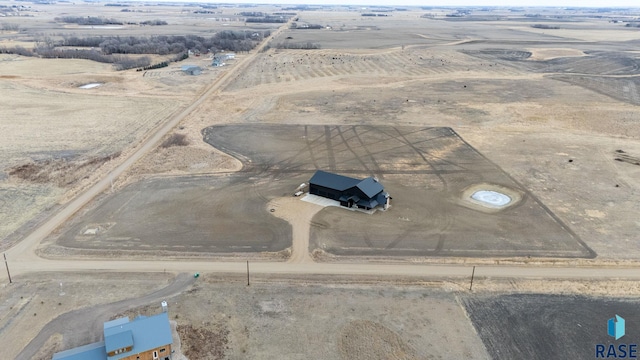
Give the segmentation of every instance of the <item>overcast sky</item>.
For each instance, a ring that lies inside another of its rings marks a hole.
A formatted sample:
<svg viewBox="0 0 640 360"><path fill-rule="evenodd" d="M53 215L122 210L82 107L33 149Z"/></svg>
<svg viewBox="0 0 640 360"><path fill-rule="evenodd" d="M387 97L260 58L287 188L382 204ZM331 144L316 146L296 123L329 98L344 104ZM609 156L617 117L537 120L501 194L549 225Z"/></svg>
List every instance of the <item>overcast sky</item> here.
<svg viewBox="0 0 640 360"><path fill-rule="evenodd" d="M353 5L393 5L430 6L569 6L592 7L640 7L640 0L539 0L447 0L443 1L431 0L349 0L345 1L335 0L330 0L326 1L320 0L256 0L252 1L242 0L221 0L227 3L256 3L279 4L337 4L344 5L348 4ZM210 2L216 2L215 0Z"/></svg>

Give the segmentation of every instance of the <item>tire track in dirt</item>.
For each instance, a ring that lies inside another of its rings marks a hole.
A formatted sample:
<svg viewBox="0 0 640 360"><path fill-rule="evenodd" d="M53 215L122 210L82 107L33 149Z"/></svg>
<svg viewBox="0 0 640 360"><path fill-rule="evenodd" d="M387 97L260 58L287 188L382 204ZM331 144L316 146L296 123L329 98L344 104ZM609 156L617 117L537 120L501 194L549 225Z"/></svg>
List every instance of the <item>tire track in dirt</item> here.
<svg viewBox="0 0 640 360"><path fill-rule="evenodd" d="M441 173L425 156L423 152L411 143L409 141L396 126L391 128L398 133L398 136L395 136L383 130L379 130L392 138L394 138L410 148L420 156L427 165L433 170L433 174L437 176L440 181L443 185L443 189L446 191L448 187L447 183Z"/></svg>
<svg viewBox="0 0 640 360"><path fill-rule="evenodd" d="M306 146L313 164L316 169L320 169L319 165L316 158L314 154L313 147L312 147L308 137L308 127L306 124L304 127L304 133Z"/></svg>
<svg viewBox="0 0 640 360"><path fill-rule="evenodd" d="M308 138L308 128L305 124L305 140L306 146L291 156L289 158L276 163L279 167L274 176L278 176L283 173L291 173L304 172L304 170L300 170L296 168L291 168L297 158L305 153L309 152L313 162L316 169L321 169L314 154L313 148L317 142L320 147L322 144L321 140L324 138L324 134L322 134L317 137L310 142ZM307 161L304 157L302 161Z"/></svg>
<svg viewBox="0 0 640 360"><path fill-rule="evenodd" d="M348 140L346 139L345 138L341 129L341 126L336 126L336 129L340 138L341 138L343 143L347 149L351 152L357 161L365 168L368 173L373 174L371 170L367 165L361 158L353 149L349 144Z"/></svg>
<svg viewBox="0 0 640 360"><path fill-rule="evenodd" d="M359 133L356 128L358 126L352 126L350 127L355 136L355 137L359 142L361 146L361 147L369 158L372 164L373 164L375 168L375 172L377 175L378 173L381 178L384 178L384 174L379 164L362 139ZM370 131L372 130L370 130L363 133L363 135Z"/></svg>
<svg viewBox="0 0 640 360"><path fill-rule="evenodd" d="M329 165L330 170L335 172L336 170L336 162L333 150L333 147L331 137L331 130L329 126L324 126L325 132L325 142L327 150L327 157Z"/></svg>
<svg viewBox="0 0 640 360"><path fill-rule="evenodd" d="M461 169L466 171L470 171L470 170L452 161L448 160L445 159L430 152L426 151L423 151L431 158L453 166ZM440 135L438 136L414 142L412 142L417 148L418 144L426 143L442 138L448 138L448 135ZM418 132L416 132L408 134L411 135L416 133ZM427 130L430 129L429 127Z"/></svg>

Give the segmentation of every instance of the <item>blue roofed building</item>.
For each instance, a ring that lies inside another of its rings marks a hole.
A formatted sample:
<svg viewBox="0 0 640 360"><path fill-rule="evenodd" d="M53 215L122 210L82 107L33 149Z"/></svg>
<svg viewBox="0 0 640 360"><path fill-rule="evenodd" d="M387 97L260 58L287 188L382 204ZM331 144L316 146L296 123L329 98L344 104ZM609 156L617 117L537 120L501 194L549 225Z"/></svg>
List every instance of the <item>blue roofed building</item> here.
<svg viewBox="0 0 640 360"><path fill-rule="evenodd" d="M338 201L339 201L341 206L369 210L381 207L385 210L389 207L391 198L388 193L384 191L382 184L375 177L369 177L361 180L337 174L326 172L318 169L309 181L309 193Z"/></svg>
<svg viewBox="0 0 640 360"><path fill-rule="evenodd" d="M53 360L102 360L106 359L106 355L105 346L104 342L98 342L94 343L59 352L53 355Z"/></svg>
<svg viewBox="0 0 640 360"><path fill-rule="evenodd" d="M54 354L53 360L171 360L171 353L172 337L168 314L164 312L150 317L139 316L132 321L125 317L106 322L103 324L104 341L83 346Z"/></svg>

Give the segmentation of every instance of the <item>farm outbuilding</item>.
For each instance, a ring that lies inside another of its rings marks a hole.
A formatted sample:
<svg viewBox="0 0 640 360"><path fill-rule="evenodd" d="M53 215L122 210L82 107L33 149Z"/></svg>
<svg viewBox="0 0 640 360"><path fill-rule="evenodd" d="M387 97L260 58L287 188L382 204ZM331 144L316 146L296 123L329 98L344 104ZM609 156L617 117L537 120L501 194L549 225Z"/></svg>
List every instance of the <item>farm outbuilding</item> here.
<svg viewBox="0 0 640 360"><path fill-rule="evenodd" d="M181 67L181 69L185 74L190 75L199 75L202 73L202 69L198 66L192 65L185 65Z"/></svg>
<svg viewBox="0 0 640 360"><path fill-rule="evenodd" d="M341 206L369 210L373 209L379 206L386 210L390 205L391 198L388 193L384 191L382 184L374 177L368 177L364 179L357 179L341 175L318 170L309 181L309 193L338 201L339 201Z"/></svg>
<svg viewBox="0 0 640 360"><path fill-rule="evenodd" d="M212 66L216 67L220 67L225 65L226 56L214 56L212 63Z"/></svg>

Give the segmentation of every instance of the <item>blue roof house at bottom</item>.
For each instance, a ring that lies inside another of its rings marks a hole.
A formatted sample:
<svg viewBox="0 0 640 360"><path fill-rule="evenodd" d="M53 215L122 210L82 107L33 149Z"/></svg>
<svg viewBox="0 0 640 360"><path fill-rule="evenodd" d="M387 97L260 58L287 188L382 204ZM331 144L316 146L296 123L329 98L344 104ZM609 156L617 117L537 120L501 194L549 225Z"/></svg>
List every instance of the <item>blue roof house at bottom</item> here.
<svg viewBox="0 0 640 360"><path fill-rule="evenodd" d="M150 317L139 316L132 321L127 317L120 318L104 323L103 327L104 335L104 341L79 347L54 354L53 360L119 360L146 353L152 354L149 358L164 360L171 359L171 351L172 337L168 314L164 312Z"/></svg>

